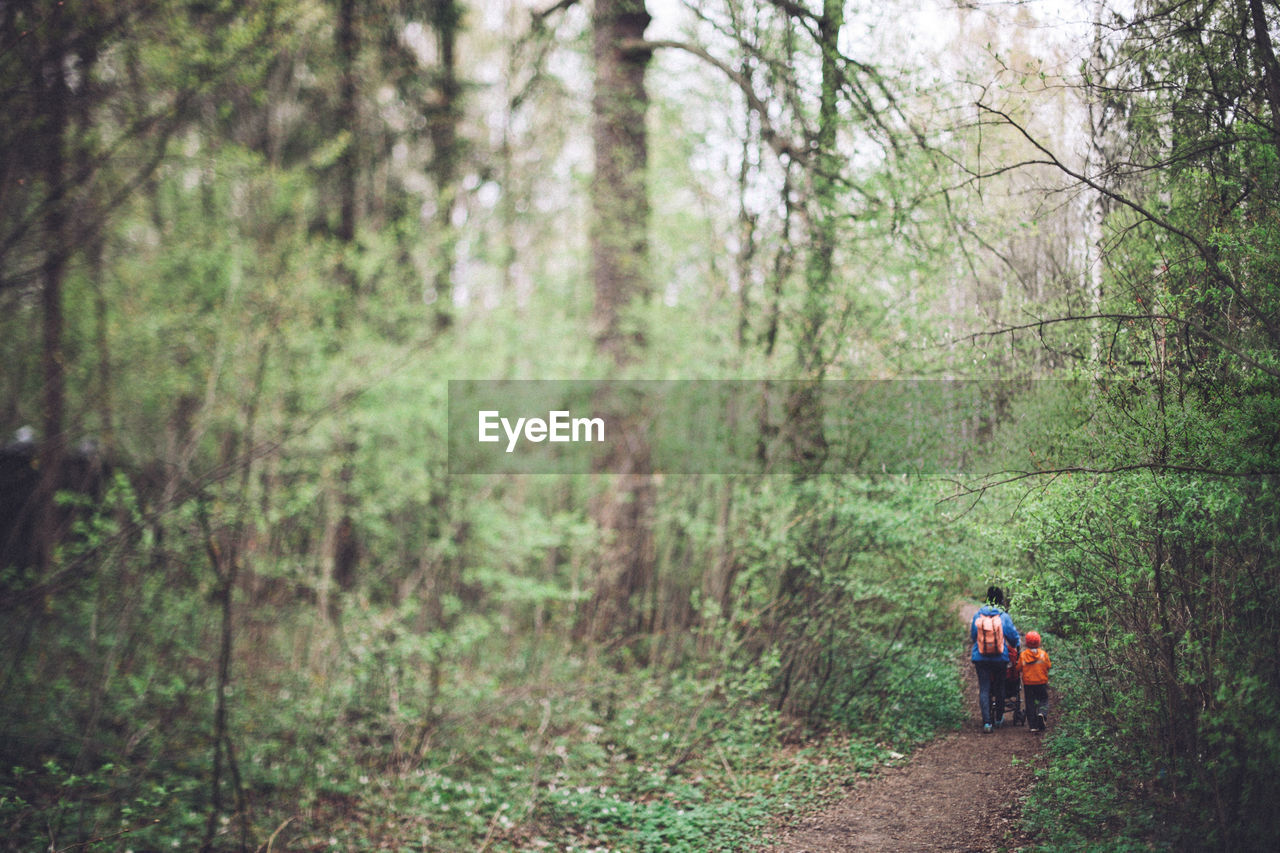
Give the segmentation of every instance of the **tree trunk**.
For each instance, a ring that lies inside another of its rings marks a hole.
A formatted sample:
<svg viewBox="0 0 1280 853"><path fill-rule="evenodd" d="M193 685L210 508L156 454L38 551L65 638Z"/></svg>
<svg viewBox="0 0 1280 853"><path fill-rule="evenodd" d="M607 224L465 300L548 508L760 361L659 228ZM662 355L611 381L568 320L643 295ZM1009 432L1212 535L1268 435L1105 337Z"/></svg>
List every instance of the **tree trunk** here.
<svg viewBox="0 0 1280 853"><path fill-rule="evenodd" d="M593 223L590 240L594 293L595 348L617 370L633 362L645 343L644 329L632 310L649 296L647 231L649 207L646 184L647 149L645 76L652 49L642 43L650 17L642 0L597 0L594 15L595 86L593 98L595 169L591 192ZM626 459L601 460L603 469L618 472L593 506L593 515L602 533L594 594L579 625L579 632L599 641L611 635L633 636L645 621L634 610L653 581L652 509L655 495L647 472L649 445L641 424L624 418L618 427L628 434Z"/></svg>
<svg viewBox="0 0 1280 853"><path fill-rule="evenodd" d="M1271 113L1273 130L1272 135L1276 148L1280 151L1280 64L1277 60L1269 33L1266 17L1266 13L1261 0L1249 0L1250 15L1254 33L1254 45L1258 63L1264 72L1264 92Z"/></svg>
<svg viewBox="0 0 1280 853"><path fill-rule="evenodd" d="M805 261L804 290L796 344L796 360L800 381L790 384L786 401L785 439L790 463L798 484L818 476L824 468L829 450L824 427L824 405L821 385L830 356L828 349L830 304L839 218L838 102L841 83L838 41L844 20L843 0L824 0L818 31L821 60L821 84L815 154L810 175L809 249ZM777 624L774 628L786 673L779 686L778 708L805 715L812 714L822 693L819 642L811 634L811 615L818 610L826 574L823 536L802 526L793 531L801 536L794 556L781 570L777 595ZM802 490L797 511L800 518L819 518L823 513L812 492ZM814 682L821 686L816 690L806 689ZM805 708L805 696L815 697Z"/></svg>
<svg viewBox="0 0 1280 853"><path fill-rule="evenodd" d="M342 274L352 298L348 308L354 314L360 286L353 262L359 213L358 190L360 164L358 143L360 123L356 67L360 44L356 0L341 0L338 11L336 45L340 63L339 130L347 130L349 136L338 163L338 224L335 236L343 248ZM356 504L352 491L356 445L349 433L336 438L336 450L341 460L333 492L326 503L325 528L322 538L321 572L317 601L321 613L335 624L339 623L341 611L339 591L350 590L356 581L359 547L351 514ZM339 328L344 328L350 318L340 306Z"/></svg>
<svg viewBox="0 0 1280 853"><path fill-rule="evenodd" d="M346 247L354 242L357 212L357 176L359 167L357 145L359 124L355 65L358 43L355 18L356 0L340 0L336 38L341 72L339 113L340 123L339 130L346 130L349 135L338 162L339 180L339 218L336 237ZM354 293L357 287L356 277L347 271L348 283Z"/></svg>
<svg viewBox="0 0 1280 853"><path fill-rule="evenodd" d="M591 191L592 212L591 251L595 299L594 311L596 348L617 366L628 364L644 342L644 334L627 309L649 295L647 228L649 209L646 185L647 154L645 73L652 51L640 44L650 19L642 0L597 0L595 13L594 34L595 82L593 102L595 170Z"/></svg>
<svg viewBox="0 0 1280 853"><path fill-rule="evenodd" d="M63 341L63 286L70 247L68 241L68 199L66 175L66 142L71 94L67 84L66 13L61 3L50 8L45 26L49 42L42 61L35 66L35 86L44 92L45 112L43 147L43 176L46 193L46 208L43 220L46 248L41 271L42 375L43 382L42 431L39 455L40 480L36 496L36 551L38 564L43 572L51 564L59 526L54 498L60 479L66 444L64 432L65 384Z"/></svg>
<svg viewBox="0 0 1280 853"><path fill-rule="evenodd" d="M460 87L457 74L456 51L457 34L460 23L460 10L455 0L433 0L430 12L432 25L436 34L439 59L437 90L438 105L429 129L433 152L430 168L436 185L437 203L436 225L439 243L432 286L434 290L435 326L442 330L450 327L454 320L452 311L457 241L457 230L453 221L457 197L457 180L459 153L458 136Z"/></svg>
<svg viewBox="0 0 1280 853"><path fill-rule="evenodd" d="M812 213L810 217L810 248L806 259L805 286L797 338L797 366L802 382L795 385L787 403L788 447L795 470L802 477L816 476L825 464L828 448L824 432L822 399L819 384L824 376L829 357L827 342L835 251L839 218L838 178L841 165L837 144L839 88L841 84L837 41L844 22L843 0L824 0L824 9L819 28L822 54L817 146L812 175Z"/></svg>
<svg viewBox="0 0 1280 853"><path fill-rule="evenodd" d="M811 216L811 243L806 263L805 286L799 343L798 363L804 379L821 379L827 362L825 342L839 213L838 178L841 164L837 149L838 101L840 82L838 38L843 25L843 0L824 0L824 9L819 28L822 54L821 69L821 84L816 151L812 177L813 212Z"/></svg>

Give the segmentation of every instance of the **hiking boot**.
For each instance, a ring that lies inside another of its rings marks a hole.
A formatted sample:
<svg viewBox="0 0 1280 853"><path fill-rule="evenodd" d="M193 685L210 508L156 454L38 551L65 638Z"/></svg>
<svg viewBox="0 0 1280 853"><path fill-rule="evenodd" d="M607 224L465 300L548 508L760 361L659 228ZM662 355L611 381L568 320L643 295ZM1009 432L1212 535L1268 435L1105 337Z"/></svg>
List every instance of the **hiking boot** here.
<svg viewBox="0 0 1280 853"><path fill-rule="evenodd" d="M1037 720L1038 730L1043 731L1047 726L1045 714L1041 713L1037 715Z"/></svg>
<svg viewBox="0 0 1280 853"><path fill-rule="evenodd" d="M994 727L998 729L1002 727L1004 723L1003 717L1002 719L997 719L994 723Z"/></svg>
<svg viewBox="0 0 1280 853"><path fill-rule="evenodd" d="M990 734L993 730L992 724L986 722L982 728L983 733Z"/></svg>

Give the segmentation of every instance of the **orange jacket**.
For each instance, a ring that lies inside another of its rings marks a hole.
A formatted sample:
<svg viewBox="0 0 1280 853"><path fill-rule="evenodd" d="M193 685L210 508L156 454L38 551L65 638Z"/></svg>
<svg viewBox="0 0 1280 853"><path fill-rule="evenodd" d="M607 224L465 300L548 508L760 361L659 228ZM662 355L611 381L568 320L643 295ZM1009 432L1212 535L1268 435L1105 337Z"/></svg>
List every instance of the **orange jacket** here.
<svg viewBox="0 0 1280 853"><path fill-rule="evenodd" d="M1048 683L1051 664L1049 656L1042 648L1028 648L1023 649L1020 654L1019 659L1022 666L1022 680L1024 684L1039 685Z"/></svg>

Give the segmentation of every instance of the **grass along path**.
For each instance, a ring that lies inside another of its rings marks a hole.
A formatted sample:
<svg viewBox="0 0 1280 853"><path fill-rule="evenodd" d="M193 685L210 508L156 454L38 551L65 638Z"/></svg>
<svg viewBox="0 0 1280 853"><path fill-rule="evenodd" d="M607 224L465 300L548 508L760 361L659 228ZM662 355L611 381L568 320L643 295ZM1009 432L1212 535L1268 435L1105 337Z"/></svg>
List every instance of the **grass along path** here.
<svg viewBox="0 0 1280 853"><path fill-rule="evenodd" d="M1008 726L987 736L980 731L976 676L966 654L962 664L969 717L961 731L941 737L917 751L907 763L884 770L856 787L849 796L788 830L770 850L774 853L833 853L837 851L902 850L991 851L1014 850L1031 843L1018 832L1022 802L1043 759L1040 735L1033 734L1024 726ZM977 607L967 605L960 614L967 627Z"/></svg>

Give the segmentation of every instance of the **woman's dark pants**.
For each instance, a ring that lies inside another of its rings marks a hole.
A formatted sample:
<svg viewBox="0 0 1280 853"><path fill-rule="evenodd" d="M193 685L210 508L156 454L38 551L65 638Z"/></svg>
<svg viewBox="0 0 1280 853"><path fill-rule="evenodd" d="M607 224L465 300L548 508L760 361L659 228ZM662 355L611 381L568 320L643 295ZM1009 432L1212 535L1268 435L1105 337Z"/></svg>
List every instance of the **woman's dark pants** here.
<svg viewBox="0 0 1280 853"><path fill-rule="evenodd" d="M1003 720L1005 701L1005 678L1006 662L999 660L989 661L979 660L974 662L979 684L979 700L983 724L998 723ZM996 701L996 720L991 720L991 711L993 694Z"/></svg>

